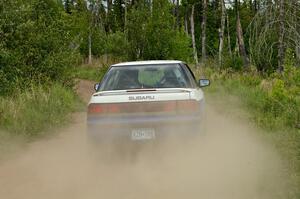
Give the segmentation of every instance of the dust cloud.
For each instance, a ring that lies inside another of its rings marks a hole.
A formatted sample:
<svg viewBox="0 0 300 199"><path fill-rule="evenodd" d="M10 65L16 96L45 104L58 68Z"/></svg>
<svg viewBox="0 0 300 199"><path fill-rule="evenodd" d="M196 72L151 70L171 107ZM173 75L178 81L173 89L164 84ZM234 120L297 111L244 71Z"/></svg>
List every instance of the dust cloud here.
<svg viewBox="0 0 300 199"><path fill-rule="evenodd" d="M54 137L35 142L12 158L0 163L0 199L97 199L101 198L110 199L154 199L180 199L184 198L225 199L268 199L287 198L288 190L283 164L275 150L258 136L256 130L243 122L218 113L213 107L209 106L207 112L207 133L194 139L166 139L158 144L147 144L120 150L106 145L99 147L89 147L85 132L85 125L86 116L84 112L74 115L74 124Z"/></svg>

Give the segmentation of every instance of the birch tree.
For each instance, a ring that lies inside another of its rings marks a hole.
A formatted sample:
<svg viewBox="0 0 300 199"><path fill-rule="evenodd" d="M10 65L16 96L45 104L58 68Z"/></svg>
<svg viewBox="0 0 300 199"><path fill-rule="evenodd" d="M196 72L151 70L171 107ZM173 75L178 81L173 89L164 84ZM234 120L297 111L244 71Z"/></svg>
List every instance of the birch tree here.
<svg viewBox="0 0 300 199"><path fill-rule="evenodd" d="M236 18L236 30L237 36L238 48L241 56L242 56L244 65L246 68L249 64L249 60L246 51L244 41L243 32L240 19L239 8L239 0L235 0Z"/></svg>
<svg viewBox="0 0 300 199"><path fill-rule="evenodd" d="M203 13L201 27L201 31L203 32L201 32L202 48L202 63L205 63L206 61L206 30L207 14L207 0L203 0L203 6L202 4L203 8Z"/></svg>
<svg viewBox="0 0 300 199"><path fill-rule="evenodd" d="M285 17L284 0L280 0L279 3L279 30L278 45L279 43L278 52L278 72L282 72L283 70L284 52L284 37L285 25L285 21L284 23Z"/></svg>
<svg viewBox="0 0 300 199"><path fill-rule="evenodd" d="M221 22L219 30L219 66L223 65L222 64L222 56L224 41L224 37L225 21L225 16L226 18L225 13L225 4L224 0L220 0L221 6Z"/></svg>
<svg viewBox="0 0 300 199"><path fill-rule="evenodd" d="M228 49L229 54L230 58L232 58L232 54L231 43L230 30L229 26L230 28L229 24L230 24L228 13L226 11L226 17L227 31L227 35Z"/></svg>
<svg viewBox="0 0 300 199"><path fill-rule="evenodd" d="M194 15L195 5L193 4L191 8L190 22L191 34L192 39L193 53L194 60L197 65L198 63L197 49L196 46L195 37L194 22Z"/></svg>

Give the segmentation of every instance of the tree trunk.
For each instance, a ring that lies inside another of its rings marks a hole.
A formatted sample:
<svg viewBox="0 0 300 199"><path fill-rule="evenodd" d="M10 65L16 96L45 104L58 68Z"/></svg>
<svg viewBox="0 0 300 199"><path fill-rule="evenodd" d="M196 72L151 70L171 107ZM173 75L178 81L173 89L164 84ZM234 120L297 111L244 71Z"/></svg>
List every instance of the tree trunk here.
<svg viewBox="0 0 300 199"><path fill-rule="evenodd" d="M249 60L246 51L244 43L243 34L243 32L240 19L239 12L239 4L237 0L236 1L236 16L237 20L236 25L237 38L238 40L239 51L243 59L244 67L248 67L249 65Z"/></svg>
<svg viewBox="0 0 300 199"><path fill-rule="evenodd" d="M189 35L188 28L188 9L186 9L184 19L184 28L186 35Z"/></svg>
<svg viewBox="0 0 300 199"><path fill-rule="evenodd" d="M238 56L240 56L240 52L239 48L238 39L236 35L236 41L234 51Z"/></svg>
<svg viewBox="0 0 300 199"><path fill-rule="evenodd" d="M296 51L295 55L296 53L296 60L299 61L300 61L300 45L298 44L295 48L295 53Z"/></svg>
<svg viewBox="0 0 300 199"><path fill-rule="evenodd" d="M282 72L284 69L283 65L284 59L284 39L285 23L284 25L285 16L284 18L285 13L284 4L284 0L280 0L279 5L279 34L278 45L279 43L278 52L278 72Z"/></svg>
<svg viewBox="0 0 300 199"><path fill-rule="evenodd" d="M185 31L186 35L189 35L188 23L188 19L186 18L188 18L185 14L184 19L184 33Z"/></svg>
<svg viewBox="0 0 300 199"><path fill-rule="evenodd" d="M92 48L91 50L92 46L92 43L91 32L90 30L88 37L88 53L89 51L88 58L88 64L92 64Z"/></svg>
<svg viewBox="0 0 300 199"><path fill-rule="evenodd" d="M109 14L111 10L112 4L112 0L107 0L107 13Z"/></svg>
<svg viewBox="0 0 300 199"><path fill-rule="evenodd" d="M230 32L229 26L230 24L228 13L226 13L227 28L227 35L228 45L228 49L230 57L232 57L231 41Z"/></svg>
<svg viewBox="0 0 300 199"><path fill-rule="evenodd" d="M177 28L180 29L180 23L179 8L179 0L176 0L176 18Z"/></svg>
<svg viewBox="0 0 300 199"><path fill-rule="evenodd" d="M219 66L223 65L222 64L222 56L224 41L224 37L225 21L225 4L224 0L219 1L221 2L221 26L219 30Z"/></svg>
<svg viewBox="0 0 300 199"><path fill-rule="evenodd" d="M176 26L176 4L175 0L172 0L172 4L173 10L172 8L173 20L173 28L175 31L177 27Z"/></svg>
<svg viewBox="0 0 300 199"><path fill-rule="evenodd" d="M254 12L256 13L258 9L257 8L257 0L254 0L254 4L253 2L254 6L253 4L254 8Z"/></svg>
<svg viewBox="0 0 300 199"><path fill-rule="evenodd" d="M127 20L127 0L124 0L124 31L126 34Z"/></svg>
<svg viewBox="0 0 300 199"><path fill-rule="evenodd" d="M196 45L195 41L194 26L194 5L192 5L191 15L190 16L190 20L191 32L192 40L193 52L195 63L198 64L198 59Z"/></svg>
<svg viewBox="0 0 300 199"><path fill-rule="evenodd" d="M110 21L111 10L112 4L112 0L107 0L107 19L106 17L107 22L108 26L107 24L108 32L112 31L111 30Z"/></svg>
<svg viewBox="0 0 300 199"><path fill-rule="evenodd" d="M203 19L201 24L202 36L201 34L202 40L202 63L205 63L206 61L206 29L207 13L207 0L203 0Z"/></svg>
<svg viewBox="0 0 300 199"><path fill-rule="evenodd" d="M154 0L149 0L150 6L150 11L152 17L153 12L153 8ZM137 1L137 3L138 3L138 2Z"/></svg>

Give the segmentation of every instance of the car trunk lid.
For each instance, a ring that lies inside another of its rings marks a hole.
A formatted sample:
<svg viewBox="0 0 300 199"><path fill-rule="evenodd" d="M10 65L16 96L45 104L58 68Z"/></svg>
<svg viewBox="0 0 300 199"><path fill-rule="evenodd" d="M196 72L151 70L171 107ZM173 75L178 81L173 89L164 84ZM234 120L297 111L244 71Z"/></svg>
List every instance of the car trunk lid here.
<svg viewBox="0 0 300 199"><path fill-rule="evenodd" d="M195 112L199 110L199 104L196 100L192 100L190 95L191 89L139 89L137 90L129 90L115 91L101 92L94 94L91 100L89 105L88 110L89 115L113 115L136 114L174 114L186 112Z"/></svg>

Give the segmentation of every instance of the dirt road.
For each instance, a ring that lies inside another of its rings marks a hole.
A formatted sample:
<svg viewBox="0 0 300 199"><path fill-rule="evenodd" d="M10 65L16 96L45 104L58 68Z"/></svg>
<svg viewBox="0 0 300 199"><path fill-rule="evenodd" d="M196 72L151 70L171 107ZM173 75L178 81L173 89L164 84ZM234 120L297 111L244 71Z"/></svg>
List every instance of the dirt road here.
<svg viewBox="0 0 300 199"><path fill-rule="evenodd" d="M208 107L208 118L207 135L184 144L163 143L155 148L145 147L134 159L124 158L122 154L111 153L104 148L96 155L87 149L85 134L85 113L80 113L74 116L74 123L68 128L62 130L57 136L32 143L28 147L12 158L0 163L0 199L97 199L101 198L108 199L155 199L173 199L192 198L215 199L266 199L287 198L288 189L283 164L274 149L260 138L256 130L250 127L244 122L219 113L213 108L214 104L210 103ZM90 91L91 84L85 81L80 84L79 92L87 98Z"/></svg>

